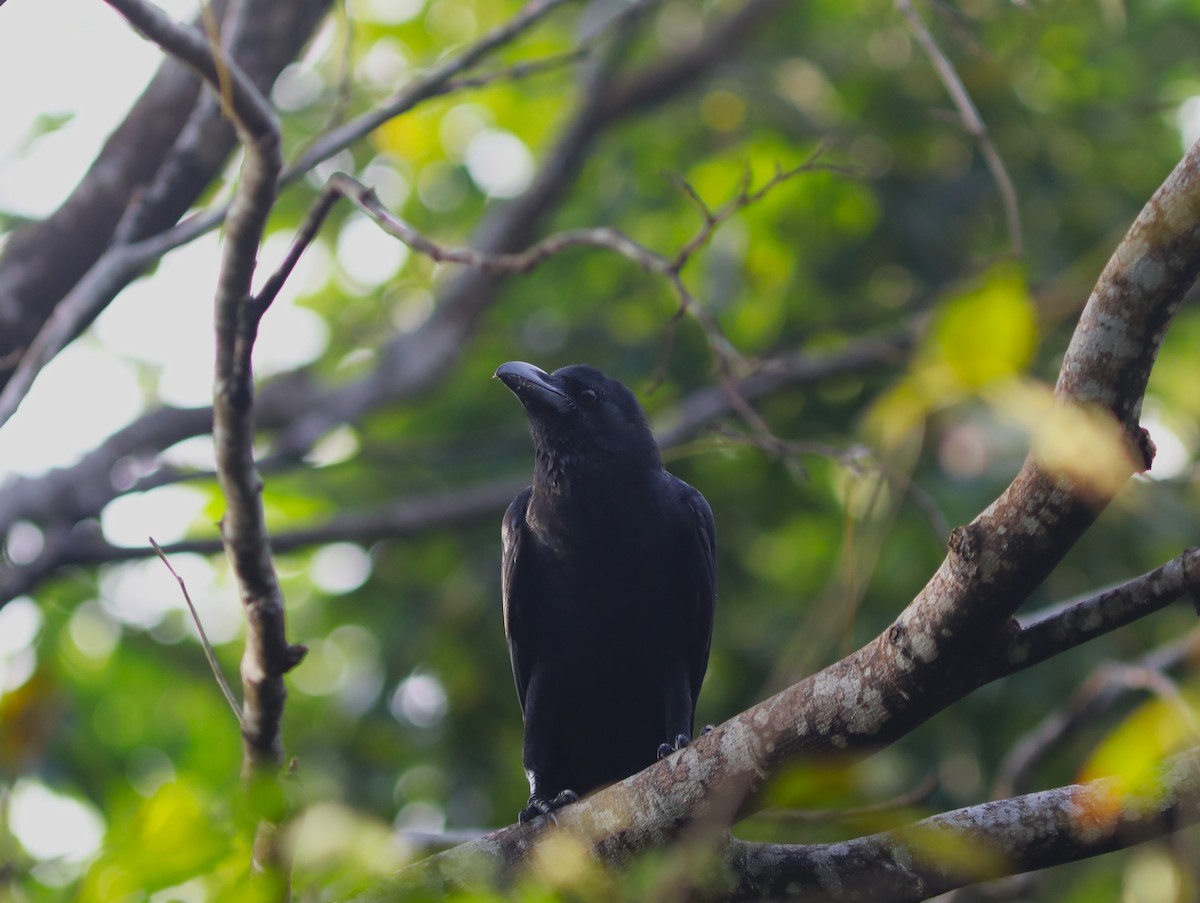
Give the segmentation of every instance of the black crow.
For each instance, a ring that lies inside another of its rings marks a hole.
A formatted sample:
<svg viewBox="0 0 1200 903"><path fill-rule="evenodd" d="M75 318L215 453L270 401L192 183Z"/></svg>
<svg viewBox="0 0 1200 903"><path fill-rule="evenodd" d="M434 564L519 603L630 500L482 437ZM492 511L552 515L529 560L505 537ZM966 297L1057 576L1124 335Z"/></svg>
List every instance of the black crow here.
<svg viewBox="0 0 1200 903"><path fill-rule="evenodd" d="M628 388L587 365L568 366L549 374L525 362L508 362L494 373L518 397L528 414L535 448L533 484L516 497L504 516L502 573L505 632L524 721L524 765L532 793L519 821L550 813L582 794L635 773L691 740L698 694L707 665L715 604L715 529L710 507L698 491L664 470L658 449L639 403Z"/></svg>

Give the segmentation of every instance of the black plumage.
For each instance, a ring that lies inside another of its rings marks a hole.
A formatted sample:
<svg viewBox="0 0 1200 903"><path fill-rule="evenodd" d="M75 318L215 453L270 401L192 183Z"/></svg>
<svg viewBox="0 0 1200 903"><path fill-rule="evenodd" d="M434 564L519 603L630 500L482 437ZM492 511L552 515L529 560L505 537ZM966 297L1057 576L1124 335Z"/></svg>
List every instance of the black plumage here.
<svg viewBox="0 0 1200 903"><path fill-rule="evenodd" d="M697 698L707 665L715 602L715 532L711 509L699 492L664 470L658 449L637 399L629 389L588 366L568 366L549 374L526 362L503 364L495 373L525 406L536 452L533 484L514 499L503 520L503 590L505 631L525 725L524 763L532 794L520 820L549 812L582 794L635 773L691 739Z"/></svg>

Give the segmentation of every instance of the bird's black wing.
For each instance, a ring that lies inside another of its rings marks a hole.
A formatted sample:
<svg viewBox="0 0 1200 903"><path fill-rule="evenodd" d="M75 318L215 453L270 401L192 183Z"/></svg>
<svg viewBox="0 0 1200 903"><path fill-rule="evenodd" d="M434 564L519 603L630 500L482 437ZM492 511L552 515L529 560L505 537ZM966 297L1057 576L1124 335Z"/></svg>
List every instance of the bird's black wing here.
<svg viewBox="0 0 1200 903"><path fill-rule="evenodd" d="M715 526L711 508L701 493L677 478L671 478L676 480L680 494L682 523L679 538L680 567L675 572L680 575L679 597L682 608L679 615L683 621L687 646L687 665L694 709L706 669L710 649L716 601L716 555Z"/></svg>
<svg viewBox="0 0 1200 903"><path fill-rule="evenodd" d="M502 590L504 629L509 649L510 660L521 708L524 713L535 640L529 600L530 563L526 560L523 570L521 558L522 546L528 547L528 528L526 522L526 511L531 495L531 486L517 495L506 511L502 524Z"/></svg>

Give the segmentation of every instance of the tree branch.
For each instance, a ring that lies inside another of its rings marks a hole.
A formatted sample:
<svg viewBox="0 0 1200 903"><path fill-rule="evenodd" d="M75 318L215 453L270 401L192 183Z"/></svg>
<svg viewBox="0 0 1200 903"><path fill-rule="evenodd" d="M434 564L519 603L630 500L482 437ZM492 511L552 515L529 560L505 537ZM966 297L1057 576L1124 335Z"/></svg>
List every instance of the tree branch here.
<svg viewBox="0 0 1200 903"><path fill-rule="evenodd" d="M730 841L726 862L736 881L730 900L799 899L806 901L888 901L892 903L923 900L972 883L1092 857L1159 837L1200 821L1200 750L1194 749L1167 758L1151 781L1132 792L1119 779L1109 778L977 805L937 815L903 828L840 843L820 846L786 846Z"/></svg>
<svg viewBox="0 0 1200 903"><path fill-rule="evenodd" d="M246 154L228 218L216 296L217 359L214 389L213 430L218 478L227 506L221 525L222 539L237 582L247 620L247 638L241 665L243 687L242 732L244 743L243 776L249 785L273 781L282 761L281 723L286 692L283 675L302 660L306 648L287 642L283 598L274 570L261 499L262 483L253 459L254 419L251 354L264 306L253 303L250 292L256 258L282 166L278 127L272 109L237 65L223 52L194 31L181 27L143 0L108 0L147 38L194 68L219 94L225 113L232 118ZM263 810L253 854L256 867L286 883L285 854L277 838L277 824L282 812Z"/></svg>
<svg viewBox="0 0 1200 903"><path fill-rule="evenodd" d="M1080 725L1109 709L1132 689L1144 689L1148 683L1144 675L1151 673L1160 675L1169 670L1177 669L1200 654L1200 627L1177 640L1151 651L1131 664L1102 664L1079 688L1067 703L1051 712L1036 726L1017 740L998 767L993 787L993 796L998 798L1012 795L1026 788L1031 771L1054 745L1078 729Z"/></svg>
<svg viewBox="0 0 1200 903"><path fill-rule="evenodd" d="M1182 597L1197 599L1200 595L1200 549L1192 548L1158 568L1131 581L1069 605L1033 615L1010 640L1003 654L1011 673L1022 670L1099 636L1137 620L1166 606Z"/></svg>

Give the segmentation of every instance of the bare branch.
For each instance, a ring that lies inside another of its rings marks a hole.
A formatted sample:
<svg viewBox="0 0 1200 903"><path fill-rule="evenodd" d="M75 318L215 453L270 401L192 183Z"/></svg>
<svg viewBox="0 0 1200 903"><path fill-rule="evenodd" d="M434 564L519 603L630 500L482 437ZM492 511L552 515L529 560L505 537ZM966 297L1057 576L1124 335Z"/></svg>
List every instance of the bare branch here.
<svg viewBox="0 0 1200 903"><path fill-rule="evenodd" d="M1021 670L1141 618L1168 605L1182 597L1200 596L1200 549L1192 548L1158 568L1131 581L1080 601L1033 616L1008 643L1004 655L1012 671Z"/></svg>
<svg viewBox="0 0 1200 903"><path fill-rule="evenodd" d="M330 132L309 147L287 170L285 181L291 181L353 144L388 121L410 110L423 101L449 91L453 79L527 31L555 9L576 0L529 0L516 15L459 53L451 55L433 67L423 76L403 88L384 106L366 113Z"/></svg>
<svg viewBox="0 0 1200 903"><path fill-rule="evenodd" d="M36 477L11 480L0 494L0 533L6 533L16 521L28 520L44 528L44 548L36 560L17 567L0 565L0 606L66 566L145 558L145 547L113 547L86 521L97 516L108 502L126 492L146 490L185 479L205 478L210 475L182 473L165 464L152 465L156 452L186 438L206 433L212 426L208 409L161 409L148 414L117 433L74 466ZM501 512L521 485L506 483L403 499L383 509L342 516L320 525L274 534L271 546L279 552L335 541L373 542ZM880 366L901 366L911 348L915 326L896 333L856 340L840 351L781 355L758 362L756 370L738 383L738 394L751 401L794 387L816 384L825 379ZM656 418L656 434L663 449L677 448L732 411L728 393L720 387L705 387L692 392ZM328 401L321 391L305 381L291 380L267 385L258 402L260 426L284 426L301 411L311 414ZM166 551L210 554L222 550L218 540L189 540L167 545ZM135 479L113 480L121 461L141 461L142 475ZM276 458L278 466L293 465L296 457ZM334 408L330 416L346 412Z"/></svg>
<svg viewBox="0 0 1200 903"><path fill-rule="evenodd" d="M237 140L214 103L207 116L192 116L201 83L189 69L173 58L167 58L151 83L110 138L82 181L62 206L46 220L13 233L0 258L0 356L6 363L0 370L0 383L8 381L9 371L43 329L61 330L68 315L56 313L60 299L71 294L77 333L84 328L109 301L149 263L179 243L169 242L141 248L125 275L109 274L114 286L97 293L98 273L90 274L92 300L78 299L77 282L90 270L106 271L116 262L105 253L112 251L118 224L131 233L134 219L140 224L135 237L147 237L177 221L222 168ZM240 4L251 52L241 58L254 84L265 90L305 43L322 18L329 0L243 0ZM206 7L216 19L224 15L226 0L216 0ZM186 123L191 139L179 136ZM37 340L45 351L49 336ZM52 313L61 322L48 324Z"/></svg>
<svg viewBox="0 0 1200 903"><path fill-rule="evenodd" d="M798 174L823 169L839 169L818 162L819 152L800 166L780 171L753 192L747 184L715 213L707 213L698 232L672 257L664 256L615 229L600 227L578 229L552 234L520 252L490 252L468 247L447 247L433 241L387 209L372 189L346 173L332 174L304 221L280 267L272 274L256 301L261 307L270 303L291 273L307 245L311 243L337 198L344 197L383 229L412 249L438 263L453 263L490 273L508 275L526 273L568 249L583 246L608 250L635 263L646 272L666 278L678 298L681 312L690 313L698 320L723 366L733 406L759 431L767 429L756 414L735 392L732 373L740 369L741 355L727 339L717 323L685 285L680 274L692 257L706 245L717 228L739 211L765 197L769 192Z"/></svg>

